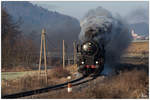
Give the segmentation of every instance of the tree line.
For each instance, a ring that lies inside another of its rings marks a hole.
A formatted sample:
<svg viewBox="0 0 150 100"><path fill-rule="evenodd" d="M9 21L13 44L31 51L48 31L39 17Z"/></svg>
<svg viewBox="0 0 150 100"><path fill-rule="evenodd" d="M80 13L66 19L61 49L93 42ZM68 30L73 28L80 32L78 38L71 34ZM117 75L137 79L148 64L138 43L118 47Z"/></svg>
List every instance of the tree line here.
<svg viewBox="0 0 150 100"><path fill-rule="evenodd" d="M2 68L6 69L10 68L10 69L17 66L31 67L33 66L33 62L36 63L38 59L36 54L35 53L37 52L37 48L33 40L27 36L24 35L19 26L21 25L21 21L14 21L11 15L6 12L8 11L4 8L2 8L2 17L1 15L2 29L1 33L2 39L2 54Z"/></svg>

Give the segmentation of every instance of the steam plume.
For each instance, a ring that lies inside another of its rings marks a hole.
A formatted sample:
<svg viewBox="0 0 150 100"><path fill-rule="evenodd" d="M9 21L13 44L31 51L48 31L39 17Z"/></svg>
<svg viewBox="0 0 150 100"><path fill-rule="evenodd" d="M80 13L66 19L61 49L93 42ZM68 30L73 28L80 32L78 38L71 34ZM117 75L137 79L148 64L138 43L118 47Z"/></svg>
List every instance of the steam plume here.
<svg viewBox="0 0 150 100"><path fill-rule="evenodd" d="M86 41L90 39L96 40L99 44L100 45L102 45L103 44L105 48L105 61L106 65L108 65L112 67L120 60L120 57L128 46L131 40L131 37L128 26L125 22L119 15L113 16L112 15L109 11L101 7L98 7L98 8L88 11L88 12L85 16L81 22L81 31L79 37L79 38L82 42Z"/></svg>

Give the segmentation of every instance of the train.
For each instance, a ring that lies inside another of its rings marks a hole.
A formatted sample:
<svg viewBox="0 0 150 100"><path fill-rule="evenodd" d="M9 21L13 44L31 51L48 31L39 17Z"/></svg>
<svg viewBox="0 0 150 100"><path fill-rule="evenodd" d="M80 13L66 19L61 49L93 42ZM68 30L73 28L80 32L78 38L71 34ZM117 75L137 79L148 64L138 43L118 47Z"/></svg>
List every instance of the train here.
<svg viewBox="0 0 150 100"><path fill-rule="evenodd" d="M104 45L101 44L101 46L97 41L91 40L87 40L89 41L84 41L83 43L79 44L78 43L76 47L77 53L77 64L78 72L82 74L84 76L96 76L100 74L103 70L104 69L105 57L105 52Z"/></svg>

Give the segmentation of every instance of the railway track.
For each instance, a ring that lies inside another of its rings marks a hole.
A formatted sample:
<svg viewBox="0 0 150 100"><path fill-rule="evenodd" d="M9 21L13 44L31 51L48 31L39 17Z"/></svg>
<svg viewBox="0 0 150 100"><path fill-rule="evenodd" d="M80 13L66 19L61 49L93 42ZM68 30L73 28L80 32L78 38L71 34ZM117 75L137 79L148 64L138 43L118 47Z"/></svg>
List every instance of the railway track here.
<svg viewBox="0 0 150 100"><path fill-rule="evenodd" d="M43 88L33 90L24 92L16 93L7 95L3 95L2 98L5 99L13 99L22 97L34 95L47 92L54 90L58 90L61 89L66 88L68 83L72 83L72 86L76 86L82 84L93 80L97 78L95 77L90 77L92 78L86 77L82 77L75 79L71 81L60 84L54 85L55 86L50 86Z"/></svg>

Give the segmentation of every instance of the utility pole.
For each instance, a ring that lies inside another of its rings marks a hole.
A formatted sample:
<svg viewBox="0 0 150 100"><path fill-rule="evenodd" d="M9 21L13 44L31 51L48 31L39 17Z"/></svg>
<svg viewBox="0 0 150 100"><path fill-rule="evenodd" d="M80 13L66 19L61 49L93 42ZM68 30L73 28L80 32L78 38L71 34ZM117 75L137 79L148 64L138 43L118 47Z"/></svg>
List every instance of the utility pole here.
<svg viewBox="0 0 150 100"><path fill-rule="evenodd" d="M73 42L74 52L74 64L76 64L76 41Z"/></svg>
<svg viewBox="0 0 150 100"><path fill-rule="evenodd" d="M70 59L68 55L68 66L70 66Z"/></svg>
<svg viewBox="0 0 150 100"><path fill-rule="evenodd" d="M42 52L44 47L44 65L45 71L44 72L46 80L46 85L48 80L47 77L47 63L46 50L46 40L45 36L46 34L45 29L42 29L41 38L41 45L40 54L39 67L39 78L40 80L41 72L41 68L42 56Z"/></svg>
<svg viewBox="0 0 150 100"><path fill-rule="evenodd" d="M64 39L63 42L63 68L65 68L65 48Z"/></svg>

